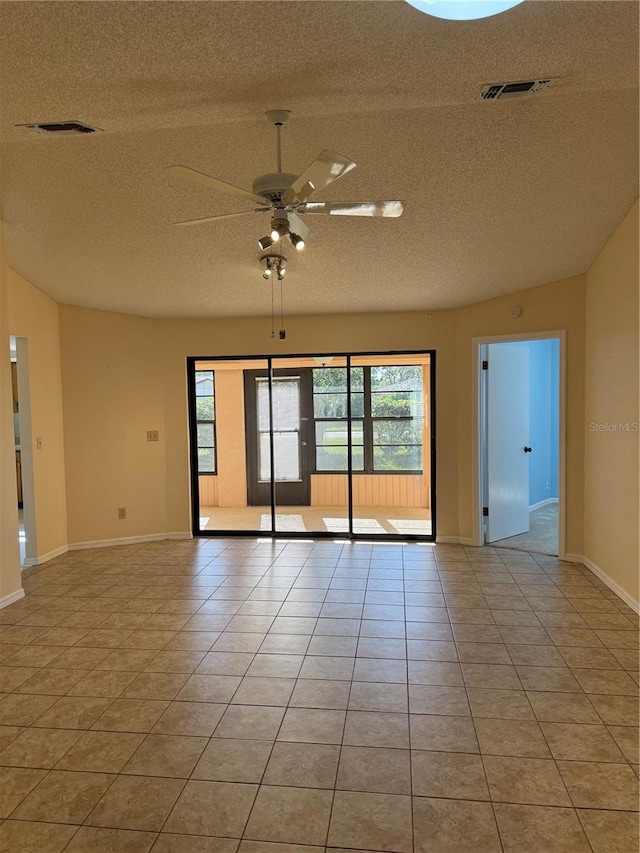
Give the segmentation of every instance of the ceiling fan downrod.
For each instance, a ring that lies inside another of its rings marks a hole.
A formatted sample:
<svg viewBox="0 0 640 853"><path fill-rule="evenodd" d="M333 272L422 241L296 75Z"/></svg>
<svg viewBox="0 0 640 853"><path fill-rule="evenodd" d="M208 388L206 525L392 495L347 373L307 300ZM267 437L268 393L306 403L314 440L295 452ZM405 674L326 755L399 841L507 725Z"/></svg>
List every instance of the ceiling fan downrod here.
<svg viewBox="0 0 640 853"><path fill-rule="evenodd" d="M286 124L290 116L290 110L268 110L265 114L269 122L273 124L276 130L276 153L277 165L276 167L277 173L282 173L281 131L282 127Z"/></svg>

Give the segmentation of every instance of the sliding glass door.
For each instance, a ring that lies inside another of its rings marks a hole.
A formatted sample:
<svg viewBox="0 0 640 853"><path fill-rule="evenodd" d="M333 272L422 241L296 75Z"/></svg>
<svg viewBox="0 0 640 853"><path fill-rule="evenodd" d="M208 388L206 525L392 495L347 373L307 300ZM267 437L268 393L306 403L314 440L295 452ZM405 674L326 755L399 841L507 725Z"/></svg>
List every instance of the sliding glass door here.
<svg viewBox="0 0 640 853"><path fill-rule="evenodd" d="M433 442L433 353L288 356L275 358L189 359L194 533L264 533L282 536L433 538L434 525Z"/></svg>
<svg viewBox="0 0 640 853"><path fill-rule="evenodd" d="M306 501L295 505L289 500L286 489L276 482L275 530L281 534L290 533L321 535L348 535L350 531L348 454L349 440L349 428L347 394L347 357L319 355L305 358L279 358L272 361L274 380L293 371L291 364L296 363L295 371L300 377L301 449L301 474L309 484Z"/></svg>

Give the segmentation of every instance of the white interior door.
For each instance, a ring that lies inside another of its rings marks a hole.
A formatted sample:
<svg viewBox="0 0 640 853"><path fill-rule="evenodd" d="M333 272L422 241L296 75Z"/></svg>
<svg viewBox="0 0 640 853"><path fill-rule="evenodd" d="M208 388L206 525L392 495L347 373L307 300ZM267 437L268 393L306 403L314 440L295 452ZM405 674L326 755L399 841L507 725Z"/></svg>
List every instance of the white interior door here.
<svg viewBox="0 0 640 853"><path fill-rule="evenodd" d="M486 529L486 542L493 542L529 531L529 449L525 452L529 439L529 351L527 347L501 344L492 344L487 347L488 363L486 410L486 450L487 498L488 514Z"/></svg>

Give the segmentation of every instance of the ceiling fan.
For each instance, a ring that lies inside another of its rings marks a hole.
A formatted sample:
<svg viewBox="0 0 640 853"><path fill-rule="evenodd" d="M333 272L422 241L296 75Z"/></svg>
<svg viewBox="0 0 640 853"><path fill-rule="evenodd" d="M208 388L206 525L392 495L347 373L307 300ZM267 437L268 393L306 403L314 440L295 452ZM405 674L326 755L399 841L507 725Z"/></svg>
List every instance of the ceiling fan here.
<svg viewBox="0 0 640 853"><path fill-rule="evenodd" d="M302 220L301 215L312 214L395 218L402 215L403 205L402 201L308 202L310 196L346 174L356 167L356 162L329 150L322 151L311 165L300 176L282 171L281 140L281 129L289 119L290 110L269 110L265 114L276 130L276 144L277 172L258 176L253 182L251 191L235 186L183 165L172 165L165 168L168 172L251 202L255 205L250 209L238 212L176 222L175 225L192 225L268 211L271 215L271 233L257 241L263 252L286 236L297 250L303 249L311 231Z"/></svg>

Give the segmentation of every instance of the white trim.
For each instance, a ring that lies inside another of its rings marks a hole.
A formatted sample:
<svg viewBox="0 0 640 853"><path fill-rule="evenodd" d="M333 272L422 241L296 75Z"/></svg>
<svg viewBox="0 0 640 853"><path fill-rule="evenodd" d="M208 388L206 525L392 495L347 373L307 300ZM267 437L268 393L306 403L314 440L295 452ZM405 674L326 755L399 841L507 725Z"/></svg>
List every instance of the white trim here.
<svg viewBox="0 0 640 853"><path fill-rule="evenodd" d="M39 565L43 563L47 562L59 556L63 555L67 553L69 549L69 545L65 545L46 553L42 555L38 555L35 560L34 565ZM25 561L25 565L27 565L29 561Z"/></svg>
<svg viewBox="0 0 640 853"><path fill-rule="evenodd" d="M604 571L592 561L588 558L582 555L572 554L566 554L565 559L571 562L582 564L594 574L626 604L637 613L640 613L640 602L624 589Z"/></svg>
<svg viewBox="0 0 640 853"><path fill-rule="evenodd" d="M193 538L191 532L182 532L178 531L164 534L160 534L140 537L132 537L108 540L101 540L93 542L77 543L66 545L47 553L36 558L26 558L22 564L22 569L33 567L47 562L70 551L92 548L115 546L123 544L128 544L161 540L189 540Z"/></svg>
<svg viewBox="0 0 640 853"><path fill-rule="evenodd" d="M476 544L472 538L453 536L443 536L437 535L436 540L436 544L458 544L471 546L475 546Z"/></svg>
<svg viewBox="0 0 640 853"><path fill-rule="evenodd" d="M119 545L145 543L170 539L192 539L192 534L188 532L171 532L119 538L70 543L67 549L71 551L107 547L111 547Z"/></svg>
<svg viewBox="0 0 640 853"><path fill-rule="evenodd" d="M558 486L559 518L558 531L559 537L558 559L565 559L566 537L566 330L560 330L539 332L528 332L491 336L474 337L471 341L472 349L472 421L471 425L472 445L472 507L473 535L471 544L480 546L484 544L482 507L483 503L481 465L482 459L481 387L482 377L480 358L481 345L494 343L552 339L559 339L559 481Z"/></svg>
<svg viewBox="0 0 640 853"><path fill-rule="evenodd" d="M37 524L35 496L34 464L33 451L34 446L32 430L30 377L29 362L29 341L27 337L15 336L16 345L17 377L18 388L21 467L23 502L23 514L25 537L25 556L36 566L39 561L37 547Z"/></svg>
<svg viewBox="0 0 640 853"><path fill-rule="evenodd" d="M0 610L24 598L25 594L23 587L14 592L0 599Z"/></svg>
<svg viewBox="0 0 640 853"><path fill-rule="evenodd" d="M529 513L535 510L551 504L558 504L558 497L553 498L548 498L538 502L529 506Z"/></svg>

